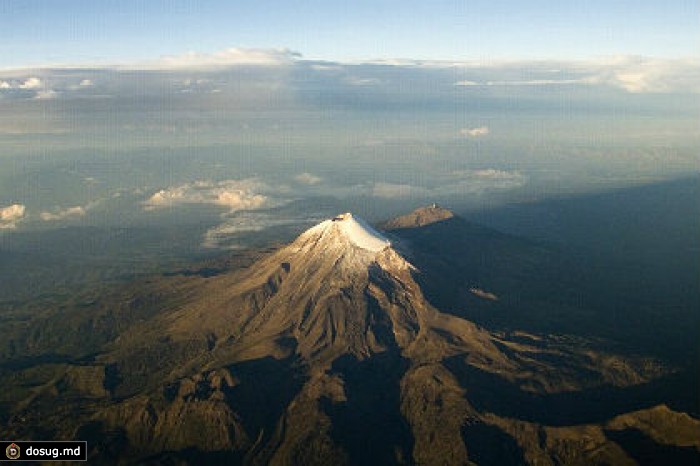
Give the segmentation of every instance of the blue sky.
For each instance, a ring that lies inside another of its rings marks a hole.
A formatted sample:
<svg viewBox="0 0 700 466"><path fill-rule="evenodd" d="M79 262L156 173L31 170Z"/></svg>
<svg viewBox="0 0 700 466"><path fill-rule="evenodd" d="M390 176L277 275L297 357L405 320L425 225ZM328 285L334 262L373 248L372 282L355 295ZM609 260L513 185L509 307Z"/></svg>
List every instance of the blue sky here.
<svg viewBox="0 0 700 466"><path fill-rule="evenodd" d="M199 0L163 1L21 1L0 0L0 68L57 63L99 63L150 58L189 51L211 52L228 47L291 48L309 59L356 60L379 58L451 59L587 58L608 55L640 55L662 57L698 56L697 46L700 41L700 3L695 0L598 0L576 1L535 0L443 1L247 1L225 2Z"/></svg>

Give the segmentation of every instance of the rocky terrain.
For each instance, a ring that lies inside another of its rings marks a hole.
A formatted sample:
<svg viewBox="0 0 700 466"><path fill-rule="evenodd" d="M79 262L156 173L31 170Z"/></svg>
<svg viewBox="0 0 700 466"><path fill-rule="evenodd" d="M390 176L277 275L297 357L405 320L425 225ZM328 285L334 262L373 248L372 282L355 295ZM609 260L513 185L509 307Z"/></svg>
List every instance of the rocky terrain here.
<svg viewBox="0 0 700 466"><path fill-rule="evenodd" d="M307 230L289 245L249 256L219 269L163 276L111 291L61 311L46 312L30 322L17 323L2 345L0 376L5 387L0 433L4 438L83 439L90 445L90 464L276 464L280 465L375 464L538 464L696 464L700 457L700 421L682 410L669 393L687 380L682 368L660 358L609 341L603 319L584 336L574 328L595 316L576 292L577 275L562 277L557 251L471 224L438 206L430 206L384 223L381 232L351 214L339 215Z"/></svg>

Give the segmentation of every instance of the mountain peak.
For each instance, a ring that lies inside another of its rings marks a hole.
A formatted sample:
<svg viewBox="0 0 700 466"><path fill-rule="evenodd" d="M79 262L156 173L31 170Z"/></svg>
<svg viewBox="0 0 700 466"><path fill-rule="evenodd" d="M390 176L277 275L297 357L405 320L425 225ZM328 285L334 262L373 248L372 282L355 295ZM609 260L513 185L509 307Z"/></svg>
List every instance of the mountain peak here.
<svg viewBox="0 0 700 466"><path fill-rule="evenodd" d="M448 209L446 209L434 203L429 206L419 208L405 215L397 217L386 222L383 226L387 229L394 229L413 228L425 226L434 223L447 220L454 217L454 213Z"/></svg>
<svg viewBox="0 0 700 466"><path fill-rule="evenodd" d="M361 249L373 252L379 252L391 246L391 242L384 236L362 219L350 213L345 213L336 216L317 225L306 231L302 236L319 234L323 237L335 242L342 241L348 242Z"/></svg>

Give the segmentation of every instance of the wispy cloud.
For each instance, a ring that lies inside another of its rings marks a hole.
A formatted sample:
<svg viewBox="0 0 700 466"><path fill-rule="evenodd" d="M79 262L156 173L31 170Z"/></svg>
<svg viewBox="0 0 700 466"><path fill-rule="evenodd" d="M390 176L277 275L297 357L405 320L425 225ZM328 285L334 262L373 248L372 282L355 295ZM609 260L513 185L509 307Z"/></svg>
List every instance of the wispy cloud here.
<svg viewBox="0 0 700 466"><path fill-rule="evenodd" d="M455 86L477 86L480 84L479 83L474 81L468 80L462 80L454 83Z"/></svg>
<svg viewBox="0 0 700 466"><path fill-rule="evenodd" d="M310 68L315 71L330 72L341 72L345 70L344 66L336 63L324 63L322 64L316 63L310 65Z"/></svg>
<svg viewBox="0 0 700 466"><path fill-rule="evenodd" d="M17 224L25 218L26 206L22 204L14 204L4 207L0 207L0 229L12 229L16 228Z"/></svg>
<svg viewBox="0 0 700 466"><path fill-rule="evenodd" d="M63 209L58 209L57 211L51 212L45 211L40 213L40 218L45 221L57 221L66 219L77 218L85 216L87 212L88 208L81 206L74 206Z"/></svg>
<svg viewBox="0 0 700 466"><path fill-rule="evenodd" d="M63 208L57 207L52 210L42 211L39 215L40 219L48 222L53 221L72 220L84 217L93 210L101 206L111 198L112 199L120 196L122 192L118 191L107 197L94 200L83 205L79 205ZM95 178L87 177L82 180L87 184L94 185L96 182Z"/></svg>
<svg viewBox="0 0 700 466"><path fill-rule="evenodd" d="M297 182L308 185L316 185L322 182L322 178L307 172L299 174L294 177Z"/></svg>
<svg viewBox="0 0 700 466"><path fill-rule="evenodd" d="M423 187L415 186L406 184L379 182L374 184L372 191L372 196L387 199L395 199L427 196L431 195L431 190Z"/></svg>
<svg viewBox="0 0 700 466"><path fill-rule="evenodd" d="M216 249L237 249L241 247L239 240L240 236L249 233L258 232L277 227L287 227L295 225L312 224L321 220L321 218L304 218L303 216L285 215L276 211L274 215L265 212L243 211L227 216L222 223L208 230L205 234L202 243L202 247Z"/></svg>
<svg viewBox="0 0 700 466"><path fill-rule="evenodd" d="M374 197L390 199L426 198L426 199L468 194L480 194L484 192L513 189L523 186L527 181L527 177L517 171L508 171L489 168L476 170L459 170L451 172L448 176L432 187L418 186L407 184L379 182L374 184L371 191Z"/></svg>
<svg viewBox="0 0 700 466"><path fill-rule="evenodd" d="M460 134L466 137L475 138L482 137L488 135L490 131L489 127L485 126L470 128L464 128L460 130Z"/></svg>
<svg viewBox="0 0 700 466"><path fill-rule="evenodd" d="M465 179L472 179L508 181L520 181L524 180L524 176L518 171L498 170L500 169L487 168L489 169L465 170L455 170L449 173L453 177Z"/></svg>
<svg viewBox="0 0 700 466"><path fill-rule="evenodd" d="M369 77L362 78L354 76L351 76L344 79L344 82L352 86L371 86L381 84L381 80L377 78L367 78Z"/></svg>
<svg viewBox="0 0 700 466"><path fill-rule="evenodd" d="M501 81L488 81L484 83L484 85L491 86L536 86L559 85L586 84L590 84L595 82L595 78L589 77L590 78L572 79L543 79L523 80Z"/></svg>
<svg viewBox="0 0 700 466"><path fill-rule="evenodd" d="M474 62L452 63L437 62L432 64L433 67L439 66L465 69L470 75L481 77L454 81L453 86L489 86L493 87L514 86L559 86L563 85L608 86L618 88L631 93L700 93L700 58L670 59L636 56L618 56L616 57L604 57L593 60L565 61L522 61L483 63ZM531 79L521 79L525 72Z"/></svg>
<svg viewBox="0 0 700 466"><path fill-rule="evenodd" d="M42 100L53 99L57 97L58 97L59 93L51 89L47 89L45 90L41 90L36 93L34 97L36 99L44 99Z"/></svg>

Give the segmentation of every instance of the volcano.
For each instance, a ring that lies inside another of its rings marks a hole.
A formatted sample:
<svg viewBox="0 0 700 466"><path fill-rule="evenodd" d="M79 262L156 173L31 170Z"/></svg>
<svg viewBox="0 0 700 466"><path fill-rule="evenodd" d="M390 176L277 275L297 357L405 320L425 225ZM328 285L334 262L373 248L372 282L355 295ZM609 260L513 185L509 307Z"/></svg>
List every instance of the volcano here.
<svg viewBox="0 0 700 466"><path fill-rule="evenodd" d="M98 350L78 363L69 361L45 387L16 407L5 435L9 438L37 436L88 440L92 464L429 464L635 464L636 452L630 432L684 459L697 457L700 422L663 404L656 390L674 371L652 358L616 354L593 342L565 335L488 328L469 318L472 304L487 313L518 302L510 277L500 279L483 265L490 257L497 262L509 261L517 277L523 263L543 257L539 246L530 246L463 220L435 205L385 223L383 233L351 213L338 215L306 230L289 245L264 253L248 264L215 274L162 277L121 298L122 306L94 305L90 317L79 321L89 332L110 325ZM475 286L498 290L500 300L480 299Z"/></svg>

